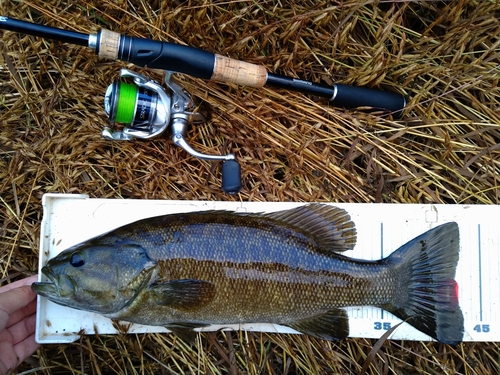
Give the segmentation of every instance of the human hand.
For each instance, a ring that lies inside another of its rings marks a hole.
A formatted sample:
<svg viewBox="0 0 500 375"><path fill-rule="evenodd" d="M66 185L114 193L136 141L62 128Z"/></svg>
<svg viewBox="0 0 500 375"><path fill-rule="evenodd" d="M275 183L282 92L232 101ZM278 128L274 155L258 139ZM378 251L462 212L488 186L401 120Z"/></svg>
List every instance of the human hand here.
<svg viewBox="0 0 500 375"><path fill-rule="evenodd" d="M30 285L37 280L37 275L0 287L0 375L4 375L10 370L14 369L28 357L35 352L39 345L35 342L36 295L31 289Z"/></svg>

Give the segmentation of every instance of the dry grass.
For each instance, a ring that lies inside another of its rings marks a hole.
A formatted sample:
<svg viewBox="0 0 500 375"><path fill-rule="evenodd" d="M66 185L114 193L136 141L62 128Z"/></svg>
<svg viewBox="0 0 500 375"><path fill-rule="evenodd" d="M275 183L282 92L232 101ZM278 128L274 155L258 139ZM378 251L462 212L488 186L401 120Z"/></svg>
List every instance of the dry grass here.
<svg viewBox="0 0 500 375"><path fill-rule="evenodd" d="M327 102L284 90L252 89L180 77L187 89L211 111L211 121L191 129L188 138L196 149L210 153L235 152L242 166L244 189L233 198L220 192L220 165L191 158L166 137L148 142L111 143L99 137L106 120L102 103L104 91L124 63L97 59L89 49L7 32L2 32L0 62L0 268L1 284L36 272L42 194L48 192L81 193L103 198L180 199L262 201L298 201L499 204L500 136L500 2L496 0L415 1L303 0L286 3L282 1L147 1L143 0L19 1L0 0L0 14L83 32L95 32L100 26L131 35L184 43L246 61L265 65L270 71L326 83L336 82L379 87L408 95L411 99L403 118L398 121L330 107ZM194 348L169 335L131 335L84 337L73 345L46 345L20 369L37 373L110 374L134 373L197 374L357 374L376 341L359 339L328 342L301 336L235 332L203 334ZM454 348L434 343L388 341L366 366L368 374L495 374L500 372L500 347L494 343L464 343ZM160 79L158 72L143 72Z"/></svg>

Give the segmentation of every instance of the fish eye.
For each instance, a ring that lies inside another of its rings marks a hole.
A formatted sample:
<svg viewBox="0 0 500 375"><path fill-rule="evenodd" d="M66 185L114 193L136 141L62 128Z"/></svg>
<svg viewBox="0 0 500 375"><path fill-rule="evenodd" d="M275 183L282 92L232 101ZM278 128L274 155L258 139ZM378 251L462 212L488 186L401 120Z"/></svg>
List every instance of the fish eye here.
<svg viewBox="0 0 500 375"><path fill-rule="evenodd" d="M83 266L85 263L85 261L83 257L80 253L73 253L71 256L70 260L70 264L74 267L77 268Z"/></svg>

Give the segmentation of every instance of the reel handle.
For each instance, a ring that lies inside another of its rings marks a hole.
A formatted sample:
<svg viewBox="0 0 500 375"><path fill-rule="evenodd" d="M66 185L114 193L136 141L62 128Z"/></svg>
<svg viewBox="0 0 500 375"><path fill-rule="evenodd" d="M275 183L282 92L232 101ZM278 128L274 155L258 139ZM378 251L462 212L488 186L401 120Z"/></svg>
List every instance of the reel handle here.
<svg viewBox="0 0 500 375"><path fill-rule="evenodd" d="M223 161L221 174L222 176L221 187L224 192L228 194L238 194L242 187L241 182L241 169L233 154L221 155L209 155L200 153L192 148L187 142L184 137L188 124L187 118L181 114L174 114L171 124L173 136L172 139L175 144L183 149L191 155L200 159L216 161Z"/></svg>
<svg viewBox="0 0 500 375"><path fill-rule="evenodd" d="M222 190L226 193L231 195L236 194L240 191L242 187L241 182L241 168L239 163L234 159L225 161L222 165Z"/></svg>

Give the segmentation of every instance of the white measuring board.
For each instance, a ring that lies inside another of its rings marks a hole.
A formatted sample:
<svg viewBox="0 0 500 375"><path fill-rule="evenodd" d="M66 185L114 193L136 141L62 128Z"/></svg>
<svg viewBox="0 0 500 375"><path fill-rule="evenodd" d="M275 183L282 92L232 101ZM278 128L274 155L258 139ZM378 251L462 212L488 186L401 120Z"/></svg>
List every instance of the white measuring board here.
<svg viewBox="0 0 500 375"><path fill-rule="evenodd" d="M496 218L500 217L500 205L433 205L411 204L346 204L328 203L348 211L357 228L357 243L354 249L343 254L349 257L376 260L387 256L406 242L438 225L453 221L458 223L460 231L460 259L457 267L456 280L459 286L459 302L464 315L464 341L500 341L500 285L499 281L500 265L500 230ZM143 218L172 213L219 209L243 212L270 212L296 207L305 203L282 203L144 200L91 199L84 195L58 194L46 194L43 198L44 211L41 232L39 270L51 258L67 248L90 238L126 224ZM79 339L81 333L92 334L113 334L118 333L110 320L102 316L57 305L42 297L38 297L36 340L40 343L68 343ZM374 307L353 307L347 309L349 317L350 337L378 338L401 321L390 313ZM227 326L210 326L201 330L216 330L221 328L250 330L268 332L297 333L290 328L269 324L247 324ZM430 341L430 337L403 322L389 338L396 339ZM165 328L131 324L128 333L168 332ZM45 277L39 272L39 281L45 281Z"/></svg>

